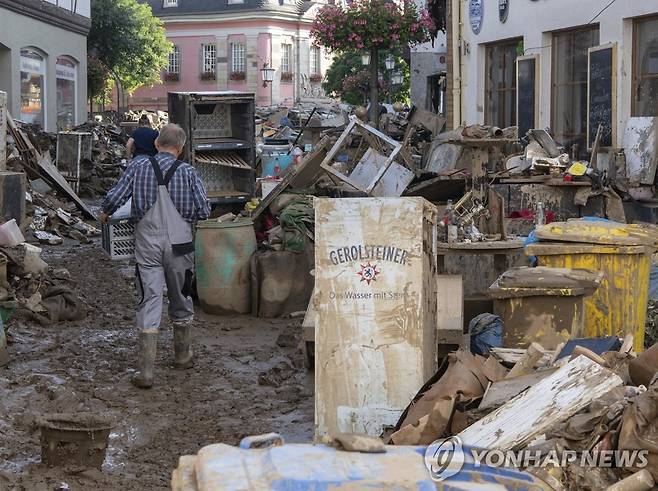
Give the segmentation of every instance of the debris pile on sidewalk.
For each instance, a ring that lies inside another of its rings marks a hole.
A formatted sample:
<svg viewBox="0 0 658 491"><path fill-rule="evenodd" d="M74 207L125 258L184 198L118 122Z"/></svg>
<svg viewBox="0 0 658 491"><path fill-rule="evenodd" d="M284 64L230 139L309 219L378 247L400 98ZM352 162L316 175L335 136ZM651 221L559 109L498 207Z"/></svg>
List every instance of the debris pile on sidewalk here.
<svg viewBox="0 0 658 491"><path fill-rule="evenodd" d="M134 124L138 123L141 117L145 115L148 118L152 128L159 130L169 122L169 117L167 112L158 110L159 111L151 111L145 110L137 111L129 110L124 113L122 118L123 122L130 122Z"/></svg>
<svg viewBox="0 0 658 491"><path fill-rule="evenodd" d="M641 379L631 377L634 365L641 365L651 373L658 374L658 363L648 350L637 358L632 351L632 336L618 342L618 350L601 351L596 339L575 340L553 352L535 344L525 351L493 348L488 359L462 350L449 355L437 373L419 392L398 422L396 430L389 438L393 445L426 445L440 438L457 436L465 446L492 450L517 451L525 449L555 451L559 463L565 451L581 451L644 450L648 452L648 470L658 479L658 408L658 376ZM638 469L617 464L611 469L592 468L590 476L584 476L575 463L567 466L539 470L529 465L526 470L544 479L556 489L603 489ZM597 487L594 482L603 483L603 487Z"/></svg>
<svg viewBox="0 0 658 491"><path fill-rule="evenodd" d="M48 325L62 321L84 319L87 314L87 307L75 290L75 285L71 283L67 269L52 269L40 257L41 249L27 243L23 242L15 246L0 246L0 258L3 265L0 281L0 309L5 320L15 313L24 313L29 318L43 325Z"/></svg>

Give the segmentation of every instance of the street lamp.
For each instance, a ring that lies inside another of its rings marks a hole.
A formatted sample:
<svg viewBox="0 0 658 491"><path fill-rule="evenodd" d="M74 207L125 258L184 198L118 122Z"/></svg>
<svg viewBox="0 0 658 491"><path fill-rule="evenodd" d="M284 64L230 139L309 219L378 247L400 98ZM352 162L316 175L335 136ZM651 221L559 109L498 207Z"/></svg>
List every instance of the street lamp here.
<svg viewBox="0 0 658 491"><path fill-rule="evenodd" d="M391 77L391 81L392 85L397 86L402 85L403 81L403 76L401 72L397 71L393 73Z"/></svg>
<svg viewBox="0 0 658 491"><path fill-rule="evenodd" d="M361 61L363 66L367 66L370 65L371 56L370 53L366 53L361 55Z"/></svg>
<svg viewBox="0 0 658 491"><path fill-rule="evenodd" d="M270 67L268 67L268 63L264 63L263 66L260 71L262 76L263 82L263 87L267 87L268 83L269 83L273 82L274 78L275 69Z"/></svg>
<svg viewBox="0 0 658 491"><path fill-rule="evenodd" d="M395 58L393 57L394 56L390 54L386 57L385 62L386 69L390 71L394 69L395 67Z"/></svg>

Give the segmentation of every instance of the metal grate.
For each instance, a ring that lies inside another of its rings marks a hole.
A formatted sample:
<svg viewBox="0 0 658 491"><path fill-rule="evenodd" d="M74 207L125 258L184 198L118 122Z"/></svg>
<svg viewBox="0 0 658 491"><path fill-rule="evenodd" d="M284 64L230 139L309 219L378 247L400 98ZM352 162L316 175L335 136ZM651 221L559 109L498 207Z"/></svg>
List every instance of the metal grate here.
<svg viewBox="0 0 658 491"><path fill-rule="evenodd" d="M127 220L123 220L112 224L103 224L102 229L102 247L112 260L126 259L131 259L134 255L135 240L134 231L134 225Z"/></svg>
<svg viewBox="0 0 658 491"><path fill-rule="evenodd" d="M224 137L231 137L231 120L230 105L217 103L212 105L214 106L212 112L204 110L208 104L194 106L195 113L193 123L193 135L195 139L200 139Z"/></svg>

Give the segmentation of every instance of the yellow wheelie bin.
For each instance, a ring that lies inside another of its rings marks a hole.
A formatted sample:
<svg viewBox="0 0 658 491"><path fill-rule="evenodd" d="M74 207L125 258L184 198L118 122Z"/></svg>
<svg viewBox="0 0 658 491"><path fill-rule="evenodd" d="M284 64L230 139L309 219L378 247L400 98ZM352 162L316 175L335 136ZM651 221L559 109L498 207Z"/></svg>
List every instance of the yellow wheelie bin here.
<svg viewBox="0 0 658 491"><path fill-rule="evenodd" d="M604 275L599 288L590 296L585 299L585 322L584 331L585 337L616 336L623 337L628 334L633 334L635 351L639 352L643 350L645 325L648 297L650 264L653 247L645 245L609 245L568 242L540 242L526 246L526 255L537 257L538 265L559 268L599 270Z"/></svg>

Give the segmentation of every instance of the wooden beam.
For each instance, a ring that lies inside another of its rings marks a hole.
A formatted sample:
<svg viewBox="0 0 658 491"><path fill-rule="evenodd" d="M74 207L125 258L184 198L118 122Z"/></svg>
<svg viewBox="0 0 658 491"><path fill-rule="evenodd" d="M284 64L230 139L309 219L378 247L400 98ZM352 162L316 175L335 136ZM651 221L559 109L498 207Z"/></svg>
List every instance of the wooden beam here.
<svg viewBox="0 0 658 491"><path fill-rule="evenodd" d="M613 372L581 355L560 368L550 376L542 380L498 409L489 414L458 434L463 444L477 448L508 450L516 450L523 447L551 428L575 414L586 406L593 400L603 395L612 389L623 384L622 379Z"/></svg>

